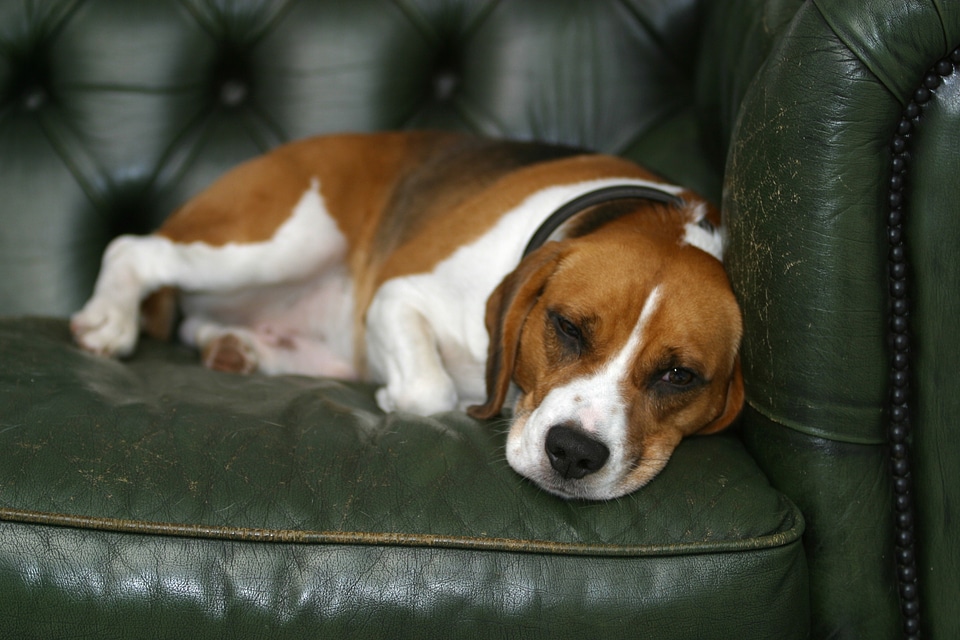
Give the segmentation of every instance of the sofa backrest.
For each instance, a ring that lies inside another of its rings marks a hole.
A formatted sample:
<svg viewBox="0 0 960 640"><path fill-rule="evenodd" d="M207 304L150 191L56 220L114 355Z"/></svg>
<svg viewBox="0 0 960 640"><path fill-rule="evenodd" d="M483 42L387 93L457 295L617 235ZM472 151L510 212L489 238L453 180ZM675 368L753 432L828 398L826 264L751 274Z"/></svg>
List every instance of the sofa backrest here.
<svg viewBox="0 0 960 640"><path fill-rule="evenodd" d="M215 3L198 0L90 0L78 2L47 1L0 4L0 309L0 314L69 314L88 296L106 242L122 232L148 233L173 209L234 164L288 140L326 132L413 128L458 128L495 136L563 142L614 153L638 156L662 172L718 196L722 164L706 162L697 150L693 71L699 55L700 12L697 0L659 0L644 3L555 1L385 2L381 0Z"/></svg>

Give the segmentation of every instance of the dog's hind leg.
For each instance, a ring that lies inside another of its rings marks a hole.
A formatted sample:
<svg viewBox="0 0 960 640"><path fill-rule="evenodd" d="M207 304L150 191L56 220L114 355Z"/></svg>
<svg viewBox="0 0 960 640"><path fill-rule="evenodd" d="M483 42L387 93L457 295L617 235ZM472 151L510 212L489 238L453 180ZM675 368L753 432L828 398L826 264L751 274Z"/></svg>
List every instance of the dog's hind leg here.
<svg viewBox="0 0 960 640"><path fill-rule="evenodd" d="M270 325L244 326L223 326L194 316L184 321L180 328L181 339L200 351L203 364L208 368L219 371L244 374L260 371L269 375L280 374L295 374L313 376L327 376L345 379L357 379L357 372L351 363L320 340L301 334L278 331Z"/></svg>
<svg viewBox="0 0 960 640"><path fill-rule="evenodd" d="M124 356L132 352L138 336L140 304L150 294L163 287L173 287L185 295L198 294L208 297L227 296L246 289L267 287L309 279L342 260L346 251L346 242L335 221L328 213L316 180L302 196L289 217L270 238L260 242L211 244L202 241L176 242L160 234L142 237L122 236L114 240L107 249L92 298L72 319L71 327L78 344L91 352L111 356Z"/></svg>

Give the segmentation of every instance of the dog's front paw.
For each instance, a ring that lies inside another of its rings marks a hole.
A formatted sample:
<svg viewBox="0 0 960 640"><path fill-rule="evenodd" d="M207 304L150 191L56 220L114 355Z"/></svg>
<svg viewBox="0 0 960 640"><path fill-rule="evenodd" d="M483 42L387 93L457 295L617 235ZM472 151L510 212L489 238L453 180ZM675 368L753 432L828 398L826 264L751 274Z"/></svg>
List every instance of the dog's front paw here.
<svg viewBox="0 0 960 640"><path fill-rule="evenodd" d="M111 357L120 357L129 355L134 349L139 331L138 308L128 309L121 304L102 298L94 298L80 311L72 316L70 324L71 331L77 344L85 350L99 355Z"/></svg>
<svg viewBox="0 0 960 640"><path fill-rule="evenodd" d="M388 385L379 389L376 393L376 399L379 406L385 412L401 411L425 416L457 409L458 395L452 381L447 380L444 384L436 385L425 383L410 383L402 385Z"/></svg>

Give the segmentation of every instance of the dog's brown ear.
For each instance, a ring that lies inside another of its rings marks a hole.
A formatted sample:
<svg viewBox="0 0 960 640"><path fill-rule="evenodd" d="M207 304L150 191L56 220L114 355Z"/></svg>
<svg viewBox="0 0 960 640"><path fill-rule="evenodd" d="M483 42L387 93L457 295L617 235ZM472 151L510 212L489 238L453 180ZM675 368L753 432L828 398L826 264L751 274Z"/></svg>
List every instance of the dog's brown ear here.
<svg viewBox="0 0 960 640"><path fill-rule="evenodd" d="M735 358L733 374L729 383L725 407L721 415L696 433L702 435L711 434L721 431L729 426L739 414L742 408L745 397L744 385L739 355Z"/></svg>
<svg viewBox="0 0 960 640"><path fill-rule="evenodd" d="M513 375L523 325L528 314L538 299L561 256L561 250L556 243L550 243L524 258L514 271L501 282L488 299L485 320L490 341L486 366L486 379L487 399L484 404L468 407L468 415L478 419L489 419L499 414L504 403Z"/></svg>

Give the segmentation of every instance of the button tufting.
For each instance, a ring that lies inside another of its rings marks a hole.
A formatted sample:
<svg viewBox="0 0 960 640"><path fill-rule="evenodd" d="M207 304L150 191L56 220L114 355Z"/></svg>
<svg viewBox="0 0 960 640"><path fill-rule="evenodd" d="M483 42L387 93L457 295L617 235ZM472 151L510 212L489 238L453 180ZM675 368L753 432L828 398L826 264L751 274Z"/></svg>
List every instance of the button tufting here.
<svg viewBox="0 0 960 640"><path fill-rule="evenodd" d="M230 79L225 81L220 85L219 98L222 105L229 108L235 108L240 106L247 100L249 93L249 88L246 82L235 79Z"/></svg>
<svg viewBox="0 0 960 640"><path fill-rule="evenodd" d="M439 101L445 101L450 99L454 94L459 84L459 78L452 70L441 70L434 76L433 83L433 88L434 98Z"/></svg>
<svg viewBox="0 0 960 640"><path fill-rule="evenodd" d="M33 86L25 90L21 95L21 105L24 110L31 112L35 112L39 110L48 102L49 98L47 91L41 87L37 86Z"/></svg>

